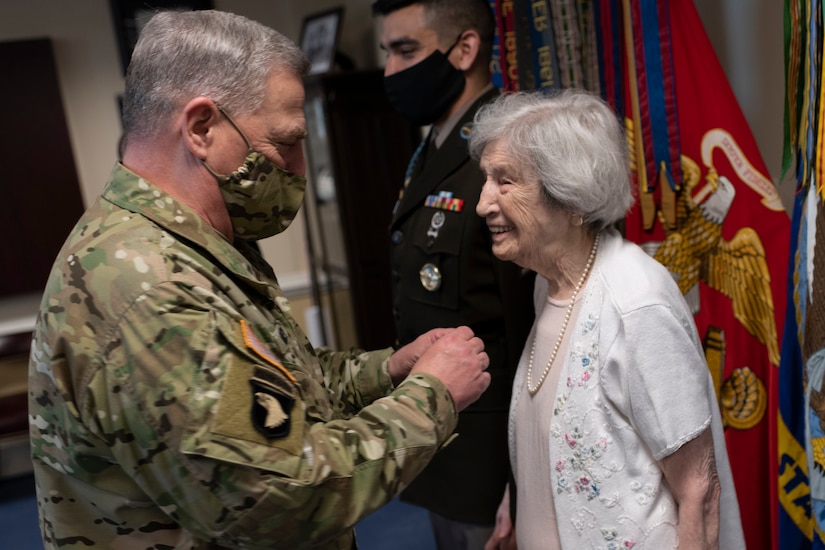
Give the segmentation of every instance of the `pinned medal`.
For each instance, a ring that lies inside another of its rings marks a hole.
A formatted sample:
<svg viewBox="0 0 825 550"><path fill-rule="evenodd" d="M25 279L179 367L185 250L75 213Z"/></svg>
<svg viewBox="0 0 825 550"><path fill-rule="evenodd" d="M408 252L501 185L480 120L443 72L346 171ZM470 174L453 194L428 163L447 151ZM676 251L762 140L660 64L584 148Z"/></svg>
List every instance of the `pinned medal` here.
<svg viewBox="0 0 825 550"><path fill-rule="evenodd" d="M433 238L433 239L437 238L441 227L443 226L446 218L443 212L438 211L433 214L429 228L427 232L427 236Z"/></svg>
<svg viewBox="0 0 825 550"><path fill-rule="evenodd" d="M431 263L427 263L420 269L419 274L421 283L424 288L429 291L435 291L440 288L442 280L441 273L437 266Z"/></svg>
<svg viewBox="0 0 825 550"><path fill-rule="evenodd" d="M440 211L438 211L433 214L430 225L427 231L427 246L430 247L435 243L435 239L438 237L440 229L444 224L446 217L444 213Z"/></svg>

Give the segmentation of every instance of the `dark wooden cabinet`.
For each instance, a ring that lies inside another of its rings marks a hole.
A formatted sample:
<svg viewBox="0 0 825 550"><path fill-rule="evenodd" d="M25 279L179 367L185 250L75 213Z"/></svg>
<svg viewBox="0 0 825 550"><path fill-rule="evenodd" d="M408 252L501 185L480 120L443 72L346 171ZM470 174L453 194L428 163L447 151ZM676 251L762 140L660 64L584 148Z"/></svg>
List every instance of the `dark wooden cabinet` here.
<svg viewBox="0 0 825 550"><path fill-rule="evenodd" d="M42 291L52 264L60 247L84 209L65 116L51 44L48 39L30 40L0 43L0 71L4 83L0 90L0 160L3 172L3 198L0 205L0 298Z"/></svg>
<svg viewBox="0 0 825 550"><path fill-rule="evenodd" d="M29 456L27 404L27 369L33 317L52 265L63 242L82 213L83 206L51 43L48 38L0 43L0 73L4 81L0 91L0 163L3 173L3 198L0 202L0 346L0 479L28 474L32 468Z"/></svg>
<svg viewBox="0 0 825 550"><path fill-rule="evenodd" d="M312 213L309 225L309 248L318 284L335 284L336 279L348 285L358 346L369 350L393 345L395 339L389 268L389 226L392 210L402 186L407 164L420 138L420 132L397 114L387 100L383 88L383 74L381 69L312 76L307 79L307 123L310 136L307 141Z"/></svg>

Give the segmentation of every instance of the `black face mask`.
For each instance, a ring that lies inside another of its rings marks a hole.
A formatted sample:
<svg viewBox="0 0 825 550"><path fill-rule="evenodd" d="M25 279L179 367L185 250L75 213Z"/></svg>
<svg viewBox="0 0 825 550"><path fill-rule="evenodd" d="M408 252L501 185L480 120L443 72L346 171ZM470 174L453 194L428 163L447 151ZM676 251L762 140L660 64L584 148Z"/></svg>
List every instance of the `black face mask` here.
<svg viewBox="0 0 825 550"><path fill-rule="evenodd" d="M448 60L448 56L458 42L458 39L445 53L435 50L432 54L415 65L384 78L384 86L389 101L400 114L414 124L419 125L431 124L444 114L453 102L463 92L466 82L463 72L455 68Z"/></svg>

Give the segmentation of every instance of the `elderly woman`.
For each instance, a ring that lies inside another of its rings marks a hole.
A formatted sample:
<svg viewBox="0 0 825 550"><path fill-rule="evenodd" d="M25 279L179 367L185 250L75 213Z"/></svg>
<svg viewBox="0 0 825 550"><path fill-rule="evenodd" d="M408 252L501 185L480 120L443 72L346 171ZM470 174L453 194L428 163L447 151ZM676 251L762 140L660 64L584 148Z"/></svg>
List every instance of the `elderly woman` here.
<svg viewBox="0 0 825 550"><path fill-rule="evenodd" d="M510 413L510 449L517 489L516 537L519 549L578 548L744 548L743 535L715 392L692 317L677 287L666 269L610 227L632 206L626 142L615 114L602 100L585 92L568 90L553 96L531 93L504 95L478 113L469 146L486 176L477 210L491 229L493 254L537 273L535 292L536 319L515 377ZM499 513L501 522L487 548L507 548L510 526L506 494Z"/></svg>

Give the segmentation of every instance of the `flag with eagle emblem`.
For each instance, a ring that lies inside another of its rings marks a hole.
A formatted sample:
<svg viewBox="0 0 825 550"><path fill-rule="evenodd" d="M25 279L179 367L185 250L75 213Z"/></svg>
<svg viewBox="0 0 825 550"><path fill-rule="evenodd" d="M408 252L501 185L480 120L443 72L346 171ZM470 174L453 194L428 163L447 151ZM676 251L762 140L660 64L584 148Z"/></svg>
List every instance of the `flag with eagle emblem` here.
<svg viewBox="0 0 825 550"><path fill-rule="evenodd" d="M669 269L692 308L716 390L726 430L726 438L748 549L772 548L775 534L772 504L776 502L776 456L775 433L776 387L784 313L790 221L748 126L691 0L623 0L620 7L607 0L599 2L602 22L621 17L621 25L611 24L610 28L621 29L623 59L615 61L615 48L603 49L603 65L624 68L623 86L606 83L605 89L616 89L615 95L606 94L625 119L638 201L625 220L626 237L638 243ZM602 40L609 47L613 40Z"/></svg>
<svg viewBox="0 0 825 550"><path fill-rule="evenodd" d="M780 367L778 435L779 451L779 549L825 549L825 287L816 281L825 267L825 222L823 208L825 197L825 164L823 160L823 133L825 129L825 91L822 66L823 45L822 2L809 0L786 0L784 4L786 88L784 171L786 181L796 188L791 231L787 309Z"/></svg>

